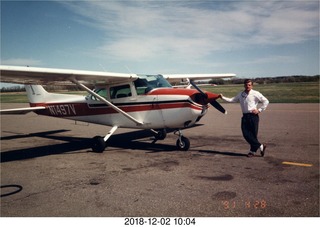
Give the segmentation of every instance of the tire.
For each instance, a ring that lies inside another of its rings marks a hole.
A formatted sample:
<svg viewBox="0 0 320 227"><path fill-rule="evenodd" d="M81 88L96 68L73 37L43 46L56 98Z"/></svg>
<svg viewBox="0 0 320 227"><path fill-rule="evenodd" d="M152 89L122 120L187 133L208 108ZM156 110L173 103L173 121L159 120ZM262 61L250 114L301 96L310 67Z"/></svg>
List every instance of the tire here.
<svg viewBox="0 0 320 227"><path fill-rule="evenodd" d="M103 138L99 136L97 136L93 138L92 141L92 151L97 153L101 153L105 150L106 146L105 142Z"/></svg>
<svg viewBox="0 0 320 227"><path fill-rule="evenodd" d="M183 136L181 138L181 143L179 139L177 140L176 145L178 149L179 150L184 151L188 151L190 147L190 143L189 139Z"/></svg>
<svg viewBox="0 0 320 227"><path fill-rule="evenodd" d="M165 139L167 134L166 129L160 129L162 130L157 130L158 133L154 136L156 140L164 140Z"/></svg>

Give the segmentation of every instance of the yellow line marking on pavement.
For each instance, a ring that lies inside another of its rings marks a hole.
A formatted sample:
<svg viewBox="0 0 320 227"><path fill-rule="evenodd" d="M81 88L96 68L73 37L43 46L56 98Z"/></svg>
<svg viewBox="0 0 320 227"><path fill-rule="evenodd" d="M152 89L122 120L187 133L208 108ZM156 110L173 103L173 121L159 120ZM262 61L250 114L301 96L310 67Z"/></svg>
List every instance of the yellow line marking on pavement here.
<svg viewBox="0 0 320 227"><path fill-rule="evenodd" d="M306 167L310 167L314 165L310 164L301 163L291 162L282 162L282 164L290 165L301 166Z"/></svg>

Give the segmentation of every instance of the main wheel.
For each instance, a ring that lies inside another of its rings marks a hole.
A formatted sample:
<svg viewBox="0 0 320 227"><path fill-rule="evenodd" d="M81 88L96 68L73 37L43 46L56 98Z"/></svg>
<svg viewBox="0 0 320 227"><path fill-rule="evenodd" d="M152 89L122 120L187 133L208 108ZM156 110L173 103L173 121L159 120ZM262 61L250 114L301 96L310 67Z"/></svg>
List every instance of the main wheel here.
<svg viewBox="0 0 320 227"><path fill-rule="evenodd" d="M154 137L156 138L154 139L160 140L164 140L165 139L167 134L166 129L159 129L161 130L157 130L157 132Z"/></svg>
<svg viewBox="0 0 320 227"><path fill-rule="evenodd" d="M186 151L189 150L190 146L190 142L189 139L183 136L181 138L181 142L180 139L177 140L176 145L178 149L182 151Z"/></svg>
<svg viewBox="0 0 320 227"><path fill-rule="evenodd" d="M93 138L92 141L92 151L94 152L101 153L105 150L106 146L105 142L103 138L104 137L97 136Z"/></svg>

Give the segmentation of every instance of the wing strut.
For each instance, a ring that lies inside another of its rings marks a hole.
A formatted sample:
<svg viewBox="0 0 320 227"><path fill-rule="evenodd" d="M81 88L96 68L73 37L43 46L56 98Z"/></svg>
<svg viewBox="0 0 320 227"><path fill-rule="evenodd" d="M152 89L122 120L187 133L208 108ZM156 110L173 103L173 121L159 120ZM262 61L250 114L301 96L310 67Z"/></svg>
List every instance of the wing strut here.
<svg viewBox="0 0 320 227"><path fill-rule="evenodd" d="M134 118L130 115L113 104L107 100L103 97L99 95L84 85L79 82L75 79L72 79L71 81L82 88L95 97L101 101L105 103L111 107L112 108L119 113L120 113L126 117L130 120L134 122L138 125L143 125L143 122L141 122Z"/></svg>

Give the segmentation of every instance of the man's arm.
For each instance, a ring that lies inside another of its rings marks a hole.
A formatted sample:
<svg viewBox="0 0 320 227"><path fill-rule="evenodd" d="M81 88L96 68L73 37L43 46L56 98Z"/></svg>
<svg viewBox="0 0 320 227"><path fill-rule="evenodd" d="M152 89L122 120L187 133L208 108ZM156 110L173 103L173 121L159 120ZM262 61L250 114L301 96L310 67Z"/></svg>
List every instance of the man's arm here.
<svg viewBox="0 0 320 227"><path fill-rule="evenodd" d="M260 112L264 111L267 107L269 103L269 100L264 96L260 93L259 94L259 98L258 96L260 103L261 101L262 105L258 110Z"/></svg>
<svg viewBox="0 0 320 227"><path fill-rule="evenodd" d="M225 101L228 102L238 102L239 100L238 96L237 96L230 98L226 97L221 94L220 93L220 98Z"/></svg>

